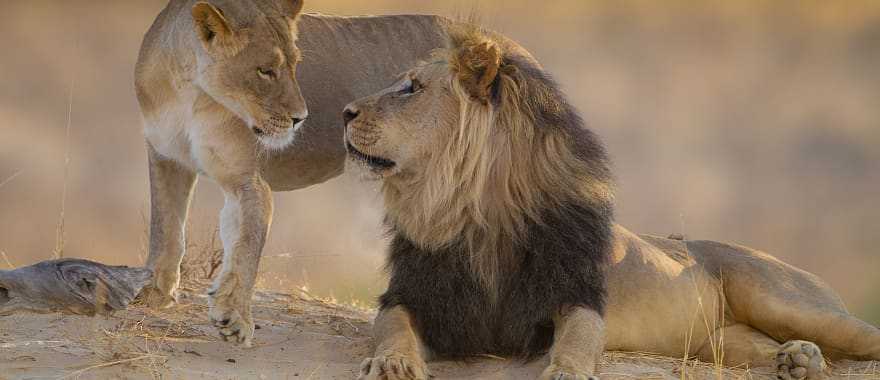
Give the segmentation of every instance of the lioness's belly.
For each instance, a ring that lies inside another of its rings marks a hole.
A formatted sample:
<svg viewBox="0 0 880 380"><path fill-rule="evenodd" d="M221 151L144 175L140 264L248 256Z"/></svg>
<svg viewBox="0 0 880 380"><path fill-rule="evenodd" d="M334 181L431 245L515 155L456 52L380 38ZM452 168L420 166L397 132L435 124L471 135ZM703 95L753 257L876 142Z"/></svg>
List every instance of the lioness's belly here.
<svg viewBox="0 0 880 380"><path fill-rule="evenodd" d="M711 332L722 325L721 314L721 292L714 280L708 276L700 265L675 260L661 250L619 226L614 230L617 238L612 264L608 276L608 306L606 315L607 335L606 349L649 352L671 356L681 356L685 350L692 353L704 343Z"/></svg>

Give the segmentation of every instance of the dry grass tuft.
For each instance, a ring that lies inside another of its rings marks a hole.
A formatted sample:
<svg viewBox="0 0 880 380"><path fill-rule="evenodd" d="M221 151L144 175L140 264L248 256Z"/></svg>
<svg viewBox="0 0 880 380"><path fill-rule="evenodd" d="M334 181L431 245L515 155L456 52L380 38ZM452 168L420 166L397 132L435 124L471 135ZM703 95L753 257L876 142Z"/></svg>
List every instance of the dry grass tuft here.
<svg viewBox="0 0 880 380"><path fill-rule="evenodd" d="M181 281L184 283L193 282L200 283L211 279L215 276L222 265L222 261L224 252L219 236L219 229L214 227L213 232L207 242L200 244L197 242L188 242L186 250L187 252L183 259L181 266Z"/></svg>
<svg viewBox="0 0 880 380"><path fill-rule="evenodd" d="M61 205L59 219L56 231L56 244L53 255L56 260L64 257L65 234L65 220L66 202L68 190L70 158L70 133L72 122L72 116L75 82L75 75L72 74L69 87L68 106L67 119L65 131L65 145L64 168Z"/></svg>
<svg viewBox="0 0 880 380"><path fill-rule="evenodd" d="M696 360L679 359L647 353L633 352L606 352L602 363L605 370L600 374L604 377L650 379L666 379L671 374L685 380L701 380L710 378L739 380L740 379L773 378L775 374L766 369L730 368L711 363L707 363ZM642 373L634 373L632 368L643 367L647 370ZM617 368L628 369L626 372L614 373Z"/></svg>

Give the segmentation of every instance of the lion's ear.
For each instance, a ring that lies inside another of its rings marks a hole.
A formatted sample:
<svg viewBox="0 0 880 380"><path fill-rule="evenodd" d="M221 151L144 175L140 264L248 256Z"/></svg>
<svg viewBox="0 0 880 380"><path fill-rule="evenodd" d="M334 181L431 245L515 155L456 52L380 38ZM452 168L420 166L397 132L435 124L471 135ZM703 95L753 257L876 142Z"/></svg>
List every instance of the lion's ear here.
<svg viewBox="0 0 880 380"><path fill-rule="evenodd" d="M208 47L214 46L217 43L233 37L233 32L228 21L221 10L206 2L198 2L192 8L192 15L196 29L202 42Z"/></svg>
<svg viewBox="0 0 880 380"><path fill-rule="evenodd" d="M292 16L293 17L295 18L299 16L302 11L304 4L304 0L292 0L292 5L293 9Z"/></svg>
<svg viewBox="0 0 880 380"><path fill-rule="evenodd" d="M502 60L502 50L494 41L484 40L471 44L460 46L454 58L457 78L462 86L469 94L473 100L488 103L492 95L492 86L498 75Z"/></svg>

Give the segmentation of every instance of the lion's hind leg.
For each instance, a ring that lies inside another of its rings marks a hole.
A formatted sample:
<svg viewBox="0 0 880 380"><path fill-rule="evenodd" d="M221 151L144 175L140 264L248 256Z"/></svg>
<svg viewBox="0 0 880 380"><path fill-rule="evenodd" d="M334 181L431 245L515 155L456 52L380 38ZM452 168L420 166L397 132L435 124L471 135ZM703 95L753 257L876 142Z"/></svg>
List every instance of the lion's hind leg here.
<svg viewBox="0 0 880 380"><path fill-rule="evenodd" d="M765 334L745 324L736 324L716 330L711 339L704 344L696 354L701 361L713 363L719 361L726 366L772 367L776 370L778 378L786 380L812 380L825 378L824 372L827 367L819 347L810 342L802 341L792 341L783 345Z"/></svg>
<svg viewBox="0 0 880 380"><path fill-rule="evenodd" d="M687 243L690 250L699 261L723 283L724 295L734 320L741 322L780 342L803 340L816 343L830 359L880 360L880 329L860 320L848 312L839 296L823 281L814 275L784 263L764 253L743 247L707 241L692 241Z"/></svg>
<svg viewBox="0 0 880 380"><path fill-rule="evenodd" d="M796 340L788 342L781 347L776 357L777 373L780 379L784 380L803 379L819 379L824 378L824 373L827 367L824 358L820 349L815 343L805 341Z"/></svg>

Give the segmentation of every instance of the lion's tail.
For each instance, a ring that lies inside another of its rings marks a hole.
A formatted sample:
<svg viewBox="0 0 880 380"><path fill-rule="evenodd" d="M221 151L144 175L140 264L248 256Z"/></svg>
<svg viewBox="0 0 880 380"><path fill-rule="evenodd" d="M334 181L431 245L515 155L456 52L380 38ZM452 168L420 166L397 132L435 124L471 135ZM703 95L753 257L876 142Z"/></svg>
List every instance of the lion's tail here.
<svg viewBox="0 0 880 380"><path fill-rule="evenodd" d="M690 241L686 243L690 250L701 252L698 258L705 267L721 279L727 302L735 319L748 324L780 342L792 340L805 340L814 342L831 358L862 360L880 360L880 329L850 314L839 296L817 276L782 262L767 254L744 247L708 241Z"/></svg>

